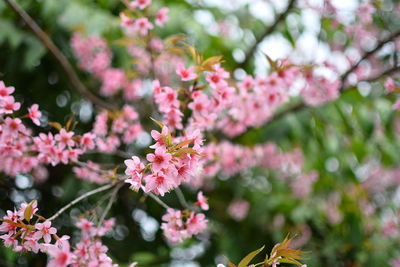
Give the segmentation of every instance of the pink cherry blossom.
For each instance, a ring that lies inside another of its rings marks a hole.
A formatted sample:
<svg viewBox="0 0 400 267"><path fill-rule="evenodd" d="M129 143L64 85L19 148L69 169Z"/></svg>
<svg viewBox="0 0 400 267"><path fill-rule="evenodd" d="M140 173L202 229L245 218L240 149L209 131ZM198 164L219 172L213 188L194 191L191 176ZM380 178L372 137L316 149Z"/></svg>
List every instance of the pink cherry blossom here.
<svg viewBox="0 0 400 267"><path fill-rule="evenodd" d="M145 175L144 180L146 183L144 190L146 192L152 192L156 194L158 194L162 196L173 188L174 184L174 182L172 179L162 172L158 172L146 176Z"/></svg>
<svg viewBox="0 0 400 267"><path fill-rule="evenodd" d="M180 77L182 81L189 81L193 80L197 78L197 74L194 71L194 67L192 66L188 68L186 68L182 65L179 65L177 68L176 72Z"/></svg>
<svg viewBox="0 0 400 267"><path fill-rule="evenodd" d="M396 99L398 100L393 104L393 109L398 110L400 110L400 99Z"/></svg>
<svg viewBox="0 0 400 267"><path fill-rule="evenodd" d="M59 134L56 134L55 136L55 140L59 141L59 145L60 149L62 149L66 147L73 147L75 144L74 139L73 141L72 137L74 134L74 132L67 132L64 128L60 130Z"/></svg>
<svg viewBox="0 0 400 267"><path fill-rule="evenodd" d="M137 123L131 125L125 130L123 138L123 142L126 144L128 144L135 140L143 131L143 129L141 125Z"/></svg>
<svg viewBox="0 0 400 267"><path fill-rule="evenodd" d="M72 259L72 255L70 251L70 246L68 240L63 240L65 241L61 241L58 245L52 245L47 248L47 252L50 256L51 258L47 265L49 267L65 267L69 265L71 263Z"/></svg>
<svg viewBox="0 0 400 267"><path fill-rule="evenodd" d="M136 191L138 191L141 187L142 183L141 178L142 180L142 172L144 168L144 165L137 156L133 156L131 160L125 160L124 162L127 167L126 171L125 169L125 174L131 177L127 179L126 178L125 182L131 184L130 188Z"/></svg>
<svg viewBox="0 0 400 267"><path fill-rule="evenodd" d="M385 85L384 83L386 89L385 92L388 93L393 93L396 88L396 85L393 79L392 78L388 78L385 83Z"/></svg>
<svg viewBox="0 0 400 267"><path fill-rule="evenodd" d="M133 26L134 22L134 20L133 19L128 17L123 13L122 12L119 14L121 19L121 24L119 24L123 27L128 28Z"/></svg>
<svg viewBox="0 0 400 267"><path fill-rule="evenodd" d="M96 137L94 134L90 133L85 133L80 139L80 143L81 147L85 149L87 148L93 150L95 147L95 143L94 141Z"/></svg>
<svg viewBox="0 0 400 267"><path fill-rule="evenodd" d="M191 211L189 218L185 219L181 211L170 208L166 210L168 212L162 218L163 222L160 229L163 229L166 239L173 244L181 243L186 239L201 232L206 228L207 224L204 214L197 214Z"/></svg>
<svg viewBox="0 0 400 267"><path fill-rule="evenodd" d="M155 130L153 130L151 131L151 135L156 142L157 143L151 146L149 147L152 148L164 147L165 145L164 139L165 141L168 135L168 129L165 125L162 129L161 133Z"/></svg>
<svg viewBox="0 0 400 267"><path fill-rule="evenodd" d="M362 24L368 24L372 22L372 16L375 10L374 6L370 3L365 3L361 4L356 12L357 15L361 21Z"/></svg>
<svg viewBox="0 0 400 267"><path fill-rule="evenodd" d="M237 221L240 221L247 217L248 211L250 206L248 202L244 200L237 200L239 201L232 202L228 207L228 212L231 217Z"/></svg>
<svg viewBox="0 0 400 267"><path fill-rule="evenodd" d="M15 111L19 110L21 105L19 102L15 102L15 100L13 96L6 96L1 100L0 105L0 114L4 113L5 114L11 114Z"/></svg>
<svg viewBox="0 0 400 267"><path fill-rule="evenodd" d="M25 126L23 125L21 120L18 118L13 119L9 117L7 117L4 122L4 126L3 130L7 133L11 134L15 134L19 132L23 132L25 130Z"/></svg>
<svg viewBox="0 0 400 267"><path fill-rule="evenodd" d="M163 7L157 12L156 17L156 21L155 19L156 25L157 25L161 27L169 20L168 15L169 9L165 7Z"/></svg>
<svg viewBox="0 0 400 267"><path fill-rule="evenodd" d="M10 95L14 92L15 88L10 86L11 87L6 87L3 81L0 81L0 99L6 97Z"/></svg>
<svg viewBox="0 0 400 267"><path fill-rule="evenodd" d="M164 168L168 168L170 164L169 160L170 161L172 157L172 155L166 151L166 149L162 147L160 147L156 148L154 155L153 153L146 154L148 155L146 157L148 161L152 163L152 170L155 172L157 172Z"/></svg>
<svg viewBox="0 0 400 267"><path fill-rule="evenodd" d="M41 117L41 112L39 110L39 105L35 104L28 109L29 114L26 116L29 117L33 122L33 123L39 126L40 124L39 118Z"/></svg>
<svg viewBox="0 0 400 267"><path fill-rule="evenodd" d="M196 235L204 230L207 226L208 219L205 219L205 215L201 213L197 214L196 215L193 211L186 223L187 225L187 229L188 233L192 235Z"/></svg>
<svg viewBox="0 0 400 267"><path fill-rule="evenodd" d="M51 239L51 235L56 234L57 230L53 227L51 227L51 222L49 221L44 221L46 222L36 224L35 227L38 231L34 234L34 237L35 239L39 239L43 237L45 243L50 243Z"/></svg>
<svg viewBox="0 0 400 267"><path fill-rule="evenodd" d="M147 7L147 6L151 4L151 0L135 0L130 3L131 8L132 7L138 7L139 9L143 9Z"/></svg>
<svg viewBox="0 0 400 267"><path fill-rule="evenodd" d="M204 196L202 191L198 192L197 199L198 199L196 203L194 204L201 207L201 209L206 210L210 209L209 208L209 206L207 202L207 200Z"/></svg>
<svg viewBox="0 0 400 267"><path fill-rule="evenodd" d="M140 35L145 35L147 34L149 30L153 29L153 25L151 24L147 18L143 17L138 19L134 22L134 27L137 32L139 32Z"/></svg>

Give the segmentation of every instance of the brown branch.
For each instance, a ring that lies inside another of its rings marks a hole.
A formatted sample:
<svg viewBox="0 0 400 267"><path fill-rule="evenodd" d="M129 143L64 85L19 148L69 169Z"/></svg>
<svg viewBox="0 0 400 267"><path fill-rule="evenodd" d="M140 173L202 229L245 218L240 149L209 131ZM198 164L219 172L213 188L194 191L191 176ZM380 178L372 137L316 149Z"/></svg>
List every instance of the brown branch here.
<svg viewBox="0 0 400 267"><path fill-rule="evenodd" d="M398 71L400 71L400 65L396 66L395 66L386 70L381 73L377 74L378 75L373 76L361 81L362 82L373 82L381 78L392 74ZM342 90L346 91L352 88L355 88L355 86L350 86L345 88Z"/></svg>
<svg viewBox="0 0 400 267"><path fill-rule="evenodd" d="M356 88L353 86L343 87L347 78L361 63L363 61L367 59L372 55L382 48L385 44L392 41L400 36L400 30L398 30L389 35L387 38L383 39L379 42L375 48L365 53L362 58L349 68L341 77L342 84L340 90L341 91L346 91L352 88ZM294 112L300 111L307 107L302 101L290 107L275 114L271 120L268 123L279 119L289 113ZM384 76L389 75L399 70L400 70L400 66L396 66L390 68L375 76L374 76L362 81L367 82L371 82L376 80Z"/></svg>
<svg viewBox="0 0 400 267"><path fill-rule="evenodd" d="M400 30L398 30L389 35L387 38L383 39L380 41L379 42L375 48L365 53L360 60L359 60L353 65L343 74L341 78L342 86L340 90L343 90L347 78L363 61L367 59L372 55L379 50L387 43L392 41L398 37L400 36Z"/></svg>
<svg viewBox="0 0 400 267"><path fill-rule="evenodd" d="M239 64L238 65L239 68L242 68L246 66L251 58L255 52L259 44L269 35L273 32L274 32L277 27L280 23L282 21L286 18L290 11L293 7L296 1L297 0L290 0L287 7L285 11L284 11L280 14L279 15L271 26L264 31L261 35L257 37L255 42L254 43L248 50L245 54L245 58L244 61Z"/></svg>
<svg viewBox="0 0 400 267"><path fill-rule="evenodd" d="M104 101L96 96L90 92L80 80L78 76L71 65L67 59L57 46L53 42L50 38L30 16L13 0L4 0L8 5L28 26L33 33L39 38L42 43L50 52L61 66L64 71L68 77L73 86L73 88L96 106L110 110L117 109L113 105Z"/></svg>

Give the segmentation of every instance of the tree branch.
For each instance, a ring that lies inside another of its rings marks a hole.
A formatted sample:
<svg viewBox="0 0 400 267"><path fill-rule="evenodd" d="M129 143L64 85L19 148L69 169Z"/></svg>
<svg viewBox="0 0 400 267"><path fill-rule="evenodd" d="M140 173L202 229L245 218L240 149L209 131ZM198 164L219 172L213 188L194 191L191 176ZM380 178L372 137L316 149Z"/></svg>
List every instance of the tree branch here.
<svg viewBox="0 0 400 267"><path fill-rule="evenodd" d="M388 38L383 39L379 42L375 48L365 53L360 60L359 60L353 65L343 74L342 73L341 79L342 85L340 90L342 91L344 88L345 83L347 78L361 63L383 47L386 43L393 41L395 39L400 36L400 28L399 30L394 32L387 37Z"/></svg>
<svg viewBox="0 0 400 267"><path fill-rule="evenodd" d="M259 44L269 35L273 32L274 32L277 27L280 23L282 21L286 18L290 11L293 7L296 1L297 0L289 0L288 6L287 6L286 10L281 13L276 19L272 25L264 31L261 35L257 37L255 42L254 43L248 50L245 54L245 58L244 61L239 64L238 65L239 68L242 68L246 66L251 58L255 52Z"/></svg>
<svg viewBox="0 0 400 267"><path fill-rule="evenodd" d="M71 65L67 59L57 46L53 42L50 38L28 14L13 0L4 0L8 5L28 26L33 33L39 38L42 43L50 52L56 60L59 63L71 82L75 90L95 105L102 108L110 110L116 109L115 106L102 100L95 95L90 92L80 80L78 76Z"/></svg>
<svg viewBox="0 0 400 267"><path fill-rule="evenodd" d="M188 209L190 208L189 205L186 200L184 195L182 191L178 186L175 190L174 190L177 196L180 203L184 208Z"/></svg>
<svg viewBox="0 0 400 267"><path fill-rule="evenodd" d="M363 61L367 59L372 55L382 48L385 44L392 41L400 36L400 30L398 30L389 35L387 38L381 40L374 49L365 53L362 58L349 68L341 77L342 84L339 90L342 91L346 91L350 89L355 87L355 85L346 87L344 85L347 78L361 63ZM298 103L293 105L288 108L277 113L272 118L268 123L279 119L289 113L299 111L307 107L302 101ZM375 76L374 76L362 81L367 82L371 82L376 80L384 76L389 75L399 70L400 70L400 66L396 66L390 68Z"/></svg>
<svg viewBox="0 0 400 267"><path fill-rule="evenodd" d="M115 186L120 181L116 181L112 183L111 183L87 192L84 194L75 199L63 207L54 214L54 215L47 219L48 220L50 221L55 219L60 215L66 210L72 206L76 204L86 198L97 193L107 190Z"/></svg>
<svg viewBox="0 0 400 267"><path fill-rule="evenodd" d="M106 207L103 212L98 222L97 226L100 227L102 224L106 216L110 210L113 204L117 198L117 194L119 190L124 184L125 183L121 183L114 188L112 192L109 200Z"/></svg>
<svg viewBox="0 0 400 267"><path fill-rule="evenodd" d="M290 113L299 112L303 110L308 107L304 102L300 101L292 105L287 108L276 113L275 112L274 116L266 123L269 124L274 121L276 121ZM368 78L358 82L372 82L377 80L383 77L394 73L398 71L400 71L400 65L396 66L394 66L374 76ZM340 90L343 92L348 91L357 87L354 85L352 86L345 87ZM240 137L239 135L238 138Z"/></svg>

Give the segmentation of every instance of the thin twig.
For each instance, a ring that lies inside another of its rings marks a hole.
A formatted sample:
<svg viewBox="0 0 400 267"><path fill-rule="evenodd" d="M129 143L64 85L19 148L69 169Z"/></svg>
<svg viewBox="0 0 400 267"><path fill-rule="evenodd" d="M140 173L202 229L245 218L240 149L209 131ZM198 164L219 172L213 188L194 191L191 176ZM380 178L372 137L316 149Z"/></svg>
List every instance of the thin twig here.
<svg viewBox="0 0 400 267"><path fill-rule="evenodd" d="M177 196L180 203L184 208L189 209L189 204L188 204L182 191L178 186L175 190L174 190Z"/></svg>
<svg viewBox="0 0 400 267"><path fill-rule="evenodd" d="M114 188L111 194L109 201L100 218L98 222L98 226L99 228L102 224L106 216L110 210L117 197L119 189L124 185L124 183L120 183Z"/></svg>
<svg viewBox="0 0 400 267"><path fill-rule="evenodd" d="M285 11L284 11L280 14L278 16L272 25L265 30L261 35L257 37L255 42L254 43L248 50L245 54L245 58L244 61L239 64L238 65L239 68L242 68L246 66L251 58L255 52L258 46L265 38L273 32L274 32L277 27L280 23L282 21L286 18L290 11L294 6L296 0L290 0L287 7Z"/></svg>
<svg viewBox="0 0 400 267"><path fill-rule="evenodd" d="M153 193L149 192L150 193L146 193L144 194L148 196L149 196L159 204L166 209L172 208L168 206L168 205L155 195ZM142 190L145 192L144 190L144 186L142 186Z"/></svg>
<svg viewBox="0 0 400 267"><path fill-rule="evenodd" d="M111 183L87 192L84 194L75 199L63 207L59 210L52 216L49 218L47 219L50 221L55 219L60 215L66 210L72 206L76 204L86 198L97 193L107 190L115 186L119 181L114 181L116 182Z"/></svg>
<svg viewBox="0 0 400 267"><path fill-rule="evenodd" d="M368 79L360 81L361 82L373 82L381 78L396 72L399 71L400 71L400 65L396 66L395 66L384 71L383 72L376 75L368 78ZM349 86L345 88L344 87L343 91L349 90L349 89L357 87L355 86Z"/></svg>
<svg viewBox="0 0 400 267"><path fill-rule="evenodd" d="M400 30L398 30L389 35L387 38L383 39L379 42L375 48L367 52L362 56L360 60L359 60L348 69L341 77L342 85L340 89L341 90L343 90L345 85L346 80L349 75L365 60L367 59L376 52L382 48L385 44L394 40L398 37L400 36Z"/></svg>
<svg viewBox="0 0 400 267"><path fill-rule="evenodd" d="M61 66L64 71L72 84L74 89L83 96L97 106L105 109L112 110L117 108L111 104L106 102L99 98L95 95L91 93L81 81L71 65L67 59L61 51L53 42L50 38L39 26L33 19L30 15L25 12L14 0L5 0L9 7L13 9L16 14L25 22L33 33L39 38L42 43L50 52Z"/></svg>
<svg viewBox="0 0 400 267"><path fill-rule="evenodd" d="M287 114L300 112L301 111L308 107L304 102L300 101L292 105L287 108L275 113L272 119L271 119L266 123L268 124L273 123L271 122L277 121L281 118L286 116ZM368 78L364 80L357 82L372 82L377 80L381 78L396 72L400 70L400 65L398 66L394 66L374 76ZM348 91L358 87L355 85L351 85L353 86L347 86L340 90L343 92Z"/></svg>

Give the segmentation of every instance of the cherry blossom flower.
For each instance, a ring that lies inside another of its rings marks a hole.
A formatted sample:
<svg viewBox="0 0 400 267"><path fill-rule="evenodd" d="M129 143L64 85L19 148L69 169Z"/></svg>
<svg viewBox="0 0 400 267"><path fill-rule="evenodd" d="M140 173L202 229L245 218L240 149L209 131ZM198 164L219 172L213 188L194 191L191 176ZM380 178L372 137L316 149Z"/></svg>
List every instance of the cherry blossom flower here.
<svg viewBox="0 0 400 267"><path fill-rule="evenodd" d="M11 87L6 87L3 81L0 81L0 99L6 97L10 95L14 92L15 88L10 86Z"/></svg>
<svg viewBox="0 0 400 267"><path fill-rule="evenodd" d="M362 24L368 24L372 22L372 16L375 10L374 6L370 3L365 3L361 4L356 12L357 15L361 21Z"/></svg>
<svg viewBox="0 0 400 267"><path fill-rule="evenodd" d="M49 267L65 267L69 265L71 263L72 259L72 255L70 251L70 246L68 241L64 240L65 241L61 241L58 245L52 245L50 246L46 249L51 258L47 265Z"/></svg>
<svg viewBox="0 0 400 267"><path fill-rule="evenodd" d="M72 137L74 134L74 132L68 132L64 129L61 129L59 133L55 135L55 140L59 141L59 145L60 149L64 149L66 147L73 147L75 144L74 139L73 141Z"/></svg>
<svg viewBox="0 0 400 267"><path fill-rule="evenodd" d="M140 35L145 35L147 34L149 30L153 29L153 25L151 24L147 18L143 17L138 19L134 22L134 27L137 32L139 32Z"/></svg>
<svg viewBox="0 0 400 267"><path fill-rule="evenodd" d="M125 182L131 184L130 188L136 191L138 191L140 188L142 184L142 172L144 168L144 165L137 156L133 156L131 160L125 160L124 162L127 167L127 168L124 173L131 177L127 179L126 178Z"/></svg>
<svg viewBox="0 0 400 267"><path fill-rule="evenodd" d="M197 199L198 199L196 203L194 204L201 207L201 209L206 210L210 209L209 208L209 206L207 202L207 200L204 196L202 191L198 192Z"/></svg>
<svg viewBox="0 0 400 267"><path fill-rule="evenodd" d="M19 110L21 105L19 102L15 102L15 100L13 96L6 96L1 100L0 105L0 114L11 114L15 111Z"/></svg>
<svg viewBox="0 0 400 267"><path fill-rule="evenodd" d="M174 244L180 243L184 240L205 230L207 223L204 214L196 214L193 212L190 213L189 218L185 219L185 217L181 211L169 208L166 213L162 218L163 222L160 228L164 230L164 234L168 241Z"/></svg>
<svg viewBox="0 0 400 267"><path fill-rule="evenodd" d="M28 109L29 114L26 116L29 117L33 122L33 123L39 126L40 124L39 118L41 117L41 112L39 110L39 105L35 104Z"/></svg>
<svg viewBox="0 0 400 267"><path fill-rule="evenodd" d="M197 74L194 71L194 67L192 66L188 68L186 68L182 65L179 65L177 68L176 72L180 77L182 81L189 81L193 80L197 78Z"/></svg>
<svg viewBox="0 0 400 267"><path fill-rule="evenodd" d="M237 221L240 221L246 218L249 209L249 205L250 206L248 202L244 200L237 200L239 201L232 202L228 207L228 212L231 217Z"/></svg>
<svg viewBox="0 0 400 267"><path fill-rule="evenodd" d="M130 3L131 8L132 7L138 7L139 9L143 9L147 7L147 6L151 4L151 0L135 0Z"/></svg>
<svg viewBox="0 0 400 267"><path fill-rule="evenodd" d="M4 126L3 130L6 132L11 134L15 134L19 132L23 132L25 130L25 126L23 125L21 120L18 118L13 119L9 117L7 117L4 122Z"/></svg>
<svg viewBox="0 0 400 267"><path fill-rule="evenodd" d="M51 222L49 221L44 221L46 222L36 224L35 227L38 231L34 234L34 237L35 239L39 239L43 237L45 243L50 243L51 239L51 235L56 234L57 230L53 227L51 227Z"/></svg>
<svg viewBox="0 0 400 267"><path fill-rule="evenodd" d="M155 21L156 25L160 26L161 28L169 19L167 14L168 14L169 9L165 7L163 7L157 12Z"/></svg>
<svg viewBox="0 0 400 267"><path fill-rule="evenodd" d="M169 161L171 160L172 156L171 154L167 152L165 148L161 147L157 147L159 148L156 148L155 153L150 153L146 155L147 160L152 163L152 170L155 172L157 172L164 168L168 168L170 165Z"/></svg>
<svg viewBox="0 0 400 267"><path fill-rule="evenodd" d="M128 17L123 13L122 12L119 14L121 19L121 25L120 23L121 27L123 27L128 28L133 26L134 25L134 21L133 19Z"/></svg>
<svg viewBox="0 0 400 267"><path fill-rule="evenodd" d="M197 214L196 215L193 211L186 223L187 225L187 229L188 233L192 235L196 235L201 232L206 228L208 220L206 218L205 220L205 215L201 213Z"/></svg>
<svg viewBox="0 0 400 267"><path fill-rule="evenodd" d="M146 183L144 190L146 193L151 192L153 192L162 196L173 188L174 184L173 185L173 180L162 172L159 172L144 176L144 180Z"/></svg>
<svg viewBox="0 0 400 267"><path fill-rule="evenodd" d="M90 133L85 133L80 139L80 143L81 147L85 149L86 148L93 150L95 147L95 143L94 141L96 137L94 134Z"/></svg>
<svg viewBox="0 0 400 267"><path fill-rule="evenodd" d="M385 83L384 85L386 89L385 92L388 93L393 93L396 88L396 85L393 79L392 78L388 78Z"/></svg>
<svg viewBox="0 0 400 267"><path fill-rule="evenodd" d="M398 110L400 110L400 99L398 99L393 105L393 109Z"/></svg>

